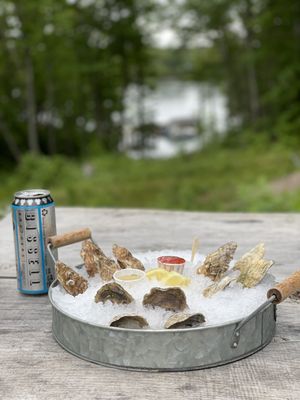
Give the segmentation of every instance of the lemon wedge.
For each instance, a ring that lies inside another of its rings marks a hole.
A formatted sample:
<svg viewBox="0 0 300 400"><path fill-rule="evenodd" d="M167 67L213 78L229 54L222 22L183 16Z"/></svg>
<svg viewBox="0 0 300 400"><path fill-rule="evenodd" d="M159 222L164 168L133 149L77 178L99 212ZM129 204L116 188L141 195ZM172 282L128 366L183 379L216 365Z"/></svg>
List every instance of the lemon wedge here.
<svg viewBox="0 0 300 400"><path fill-rule="evenodd" d="M152 279L162 280L163 279L168 276L169 272L161 268L150 269L146 274L147 278L151 280Z"/></svg>
<svg viewBox="0 0 300 400"><path fill-rule="evenodd" d="M189 279L178 273L174 271L168 273L168 276L164 277L162 280L162 282L166 284L168 286L186 286L190 283L190 279Z"/></svg>
<svg viewBox="0 0 300 400"><path fill-rule="evenodd" d="M147 278L151 280L156 279L161 282L168 286L186 286L190 283L190 279L182 275L175 271L173 271L169 272L161 268L154 268L156 269L149 270L146 274Z"/></svg>

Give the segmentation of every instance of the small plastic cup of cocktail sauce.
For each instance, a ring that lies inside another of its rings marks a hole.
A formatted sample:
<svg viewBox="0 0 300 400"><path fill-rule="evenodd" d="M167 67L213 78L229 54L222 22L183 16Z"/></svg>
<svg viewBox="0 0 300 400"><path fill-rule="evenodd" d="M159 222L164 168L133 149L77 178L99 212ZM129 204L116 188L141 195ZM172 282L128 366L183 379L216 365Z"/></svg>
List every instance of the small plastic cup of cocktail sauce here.
<svg viewBox="0 0 300 400"><path fill-rule="evenodd" d="M185 259L177 256L161 256L157 258L158 266L160 268L162 268L170 272L171 271L175 271L181 274L183 273L184 268L186 261Z"/></svg>

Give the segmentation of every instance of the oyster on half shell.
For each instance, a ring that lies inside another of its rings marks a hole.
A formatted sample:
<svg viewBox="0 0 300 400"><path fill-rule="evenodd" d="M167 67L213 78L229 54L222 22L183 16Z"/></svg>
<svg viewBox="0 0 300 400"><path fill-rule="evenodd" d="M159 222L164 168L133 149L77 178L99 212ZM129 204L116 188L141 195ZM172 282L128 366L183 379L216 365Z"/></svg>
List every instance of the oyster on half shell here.
<svg viewBox="0 0 300 400"><path fill-rule="evenodd" d="M129 304L133 302L134 300L132 296L120 285L118 283L112 282L114 283L108 283L102 286L97 292L95 296L95 301L96 303L100 302L104 303L108 301L109 301L114 304Z"/></svg>
<svg viewBox="0 0 300 400"><path fill-rule="evenodd" d="M165 323L164 327L167 329L178 329L189 328L193 328L197 327L205 322L205 318L203 314L199 313L194 314L182 313L178 313L169 317Z"/></svg>
<svg viewBox="0 0 300 400"><path fill-rule="evenodd" d="M156 287L151 289L149 293L144 295L143 301L143 305L145 306L160 307L166 310L177 311L183 311L188 307L185 294L183 290L177 287L165 288L160 288Z"/></svg>
<svg viewBox="0 0 300 400"><path fill-rule="evenodd" d="M147 321L144 317L137 315L121 315L114 317L110 324L110 326L117 327L119 327L131 329L141 329L145 327L148 327L149 325Z"/></svg>
<svg viewBox="0 0 300 400"><path fill-rule="evenodd" d="M112 249L113 253L122 269L127 268L132 268L136 269L145 270L144 266L141 261L134 257L130 251L124 247L119 246L116 244L114 244Z"/></svg>
<svg viewBox="0 0 300 400"><path fill-rule="evenodd" d="M65 265L63 262L57 261L55 265L57 278L60 283L68 293L75 297L76 296L85 292L88 287L88 283L86 279L76 272L71 268Z"/></svg>
<svg viewBox="0 0 300 400"><path fill-rule="evenodd" d="M215 282L203 290L203 296L206 297L211 297L216 293L220 291L225 289L227 287L233 282L237 280L237 276L235 275L226 275L228 276L224 276L220 281Z"/></svg>
<svg viewBox="0 0 300 400"><path fill-rule="evenodd" d="M206 256L206 257L202 265L198 267L197 272L198 274L202 274L208 277L214 281L219 281L229 268L229 264L232 259L238 245L234 242L229 242L219 248L214 252Z"/></svg>

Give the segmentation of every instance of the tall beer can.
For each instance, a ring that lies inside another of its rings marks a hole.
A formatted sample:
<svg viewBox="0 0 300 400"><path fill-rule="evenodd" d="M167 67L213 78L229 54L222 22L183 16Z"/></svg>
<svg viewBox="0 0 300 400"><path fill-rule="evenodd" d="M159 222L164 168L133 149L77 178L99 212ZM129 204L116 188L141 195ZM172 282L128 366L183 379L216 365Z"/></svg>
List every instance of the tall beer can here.
<svg viewBox="0 0 300 400"><path fill-rule="evenodd" d="M38 294L47 293L50 285L55 277L55 266L53 261L47 250L47 238L56 234L55 205L49 191L41 189L32 189L20 191L15 193L12 205L12 215L14 235L18 289L21 292L27 294Z"/></svg>

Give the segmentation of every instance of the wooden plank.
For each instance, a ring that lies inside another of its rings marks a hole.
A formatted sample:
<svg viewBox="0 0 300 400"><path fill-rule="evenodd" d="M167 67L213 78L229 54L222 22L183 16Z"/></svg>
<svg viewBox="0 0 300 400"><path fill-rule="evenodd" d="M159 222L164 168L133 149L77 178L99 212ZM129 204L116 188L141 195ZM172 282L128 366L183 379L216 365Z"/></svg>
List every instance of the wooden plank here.
<svg viewBox="0 0 300 400"><path fill-rule="evenodd" d="M276 337L269 346L257 354L233 364L213 369L181 373L165 373L161 375L114 370L84 362L61 349L51 337L51 309L47 296L27 296L17 293L15 279L0 279L0 399L11 399L97 399L126 400L139 398L148 399L172 397L172 400L187 398L192 400L201 398L206 399L298 399L300 395L300 302L288 300L278 307L278 321ZM88 226L92 229L94 238L109 255L112 244L116 242L135 250L174 248L186 249L190 247L193 236L200 236L203 254L230 240L235 240L239 243L238 256L258 242L265 241L267 249L267 256L276 260L277 265L273 269L273 273L280 279L297 269L300 226L300 214L190 213L149 210L90 209L78 208L57 208L57 224L59 233ZM15 276L15 266L11 219L8 215L0 224L0 276ZM71 263L79 262L79 244L59 250L61 258Z"/></svg>
<svg viewBox="0 0 300 400"><path fill-rule="evenodd" d="M175 400L185 398L190 400L209 399L225 400L232 399L258 400L263 399L274 400L279 398L291 400L300 398L300 337L299 333L300 323L299 302L289 300L278 307L278 327L276 336L272 343L259 353L238 362L212 369L179 373L165 373L161 374L124 371L106 368L83 361L69 354L59 347L52 337L51 330L51 308L47 296L24 296L15 291L15 279L0 279L0 398L7 400L13 399L48 400L82 399L97 400L163 399L171 397Z"/></svg>
<svg viewBox="0 0 300 400"><path fill-rule="evenodd" d="M276 263L272 270L279 280L283 277L300 268L299 261L300 214L261 214L229 213L213 213L149 210L121 209L69 208L57 208L57 229L59 233L78 229L89 226L97 243L109 254L112 244L116 242L137 251L153 249L174 248L184 249L191 248L192 237L199 236L201 241L201 252L206 253L214 249L228 240L236 240L239 245L236 255L239 256L260 241L266 242L267 257L274 259ZM0 276L15 276L15 260L11 219L10 214L0 222ZM71 263L79 263L79 244L60 249L60 257Z"/></svg>

